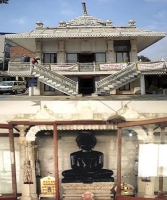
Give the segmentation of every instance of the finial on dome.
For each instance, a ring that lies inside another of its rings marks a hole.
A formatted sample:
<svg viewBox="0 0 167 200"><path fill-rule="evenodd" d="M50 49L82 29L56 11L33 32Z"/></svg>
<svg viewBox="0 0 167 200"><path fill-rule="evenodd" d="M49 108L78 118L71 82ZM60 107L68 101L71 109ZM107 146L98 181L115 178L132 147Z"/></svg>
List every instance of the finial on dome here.
<svg viewBox="0 0 167 200"><path fill-rule="evenodd" d="M87 15L86 4L84 1L82 4L84 15Z"/></svg>

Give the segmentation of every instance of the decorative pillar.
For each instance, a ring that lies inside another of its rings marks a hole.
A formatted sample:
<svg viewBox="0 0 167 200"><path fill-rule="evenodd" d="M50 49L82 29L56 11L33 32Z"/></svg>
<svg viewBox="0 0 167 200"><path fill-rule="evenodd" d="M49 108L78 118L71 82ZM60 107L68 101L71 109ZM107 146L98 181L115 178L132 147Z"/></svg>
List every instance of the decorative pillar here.
<svg viewBox="0 0 167 200"><path fill-rule="evenodd" d="M116 58L113 45L113 40L109 39L108 41L107 39L107 47L106 58L106 62L111 62L115 63L116 62Z"/></svg>
<svg viewBox="0 0 167 200"><path fill-rule="evenodd" d="M138 61L137 52L137 38L132 38L131 41L131 56L130 60L131 62L135 62Z"/></svg>
<svg viewBox="0 0 167 200"><path fill-rule="evenodd" d="M144 75L141 75L140 80L141 94L142 95L146 94L145 93L145 80Z"/></svg>
<svg viewBox="0 0 167 200"><path fill-rule="evenodd" d="M65 42L63 41L58 41L58 46L57 59L57 63L65 63L66 62L65 59Z"/></svg>
<svg viewBox="0 0 167 200"><path fill-rule="evenodd" d="M22 125L18 125L17 128L20 132L19 142L18 142L20 146L20 175L21 193L22 193L21 200L31 200L33 198L37 199L36 188L35 170L34 164L33 147L31 142L27 142L26 140L25 133L26 135L25 129L26 131L27 126ZM28 153L30 156L31 166L32 168L33 184L24 184L23 175L24 177L24 165L26 154L26 145L28 145Z"/></svg>

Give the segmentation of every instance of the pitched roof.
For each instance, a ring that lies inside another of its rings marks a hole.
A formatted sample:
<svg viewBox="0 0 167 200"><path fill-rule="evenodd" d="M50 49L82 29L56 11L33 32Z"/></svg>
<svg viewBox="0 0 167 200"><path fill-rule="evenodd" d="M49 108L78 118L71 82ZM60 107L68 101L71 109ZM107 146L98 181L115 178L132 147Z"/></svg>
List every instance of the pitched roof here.
<svg viewBox="0 0 167 200"><path fill-rule="evenodd" d="M48 38L55 38L59 39L64 38L111 38L126 37L128 38L133 37L137 37L138 45L138 52L143 50L149 46L160 40L166 36L166 32L158 32L146 30L144 30L137 28L136 27L135 21L131 20L128 22L128 26L123 26L119 27L113 26L112 22L109 19L105 22L101 20L84 13L84 15L78 17L68 22L60 21L58 27L52 27L54 28L47 27L43 27L43 23L41 22L37 22L36 24L36 28L32 31L15 34L7 34L5 37L8 39L12 40L12 41L20 44L22 38L23 39ZM27 40L31 42L36 42L33 40Z"/></svg>

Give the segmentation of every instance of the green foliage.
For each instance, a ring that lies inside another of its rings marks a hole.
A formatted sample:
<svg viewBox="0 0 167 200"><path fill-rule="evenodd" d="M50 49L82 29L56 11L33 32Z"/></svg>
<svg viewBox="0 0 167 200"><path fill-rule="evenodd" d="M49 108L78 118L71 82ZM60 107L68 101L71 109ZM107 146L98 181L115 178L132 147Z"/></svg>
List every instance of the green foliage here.
<svg viewBox="0 0 167 200"><path fill-rule="evenodd" d="M151 62L151 60L149 58L142 55L138 56L138 61L145 62Z"/></svg>

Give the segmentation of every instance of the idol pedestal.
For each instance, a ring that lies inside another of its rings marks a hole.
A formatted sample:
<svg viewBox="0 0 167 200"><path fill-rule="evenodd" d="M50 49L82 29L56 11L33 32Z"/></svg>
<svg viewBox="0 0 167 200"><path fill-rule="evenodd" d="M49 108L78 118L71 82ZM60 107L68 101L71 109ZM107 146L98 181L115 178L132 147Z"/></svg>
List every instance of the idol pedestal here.
<svg viewBox="0 0 167 200"><path fill-rule="evenodd" d="M62 194L62 199L65 200L83 200L83 196L85 192L93 193L92 194L93 198L91 199L100 200L108 200L113 199L114 195L111 191L113 190L111 189L115 186L114 182L94 182L90 184L80 183L62 183L61 186L63 187L64 191L63 196Z"/></svg>

